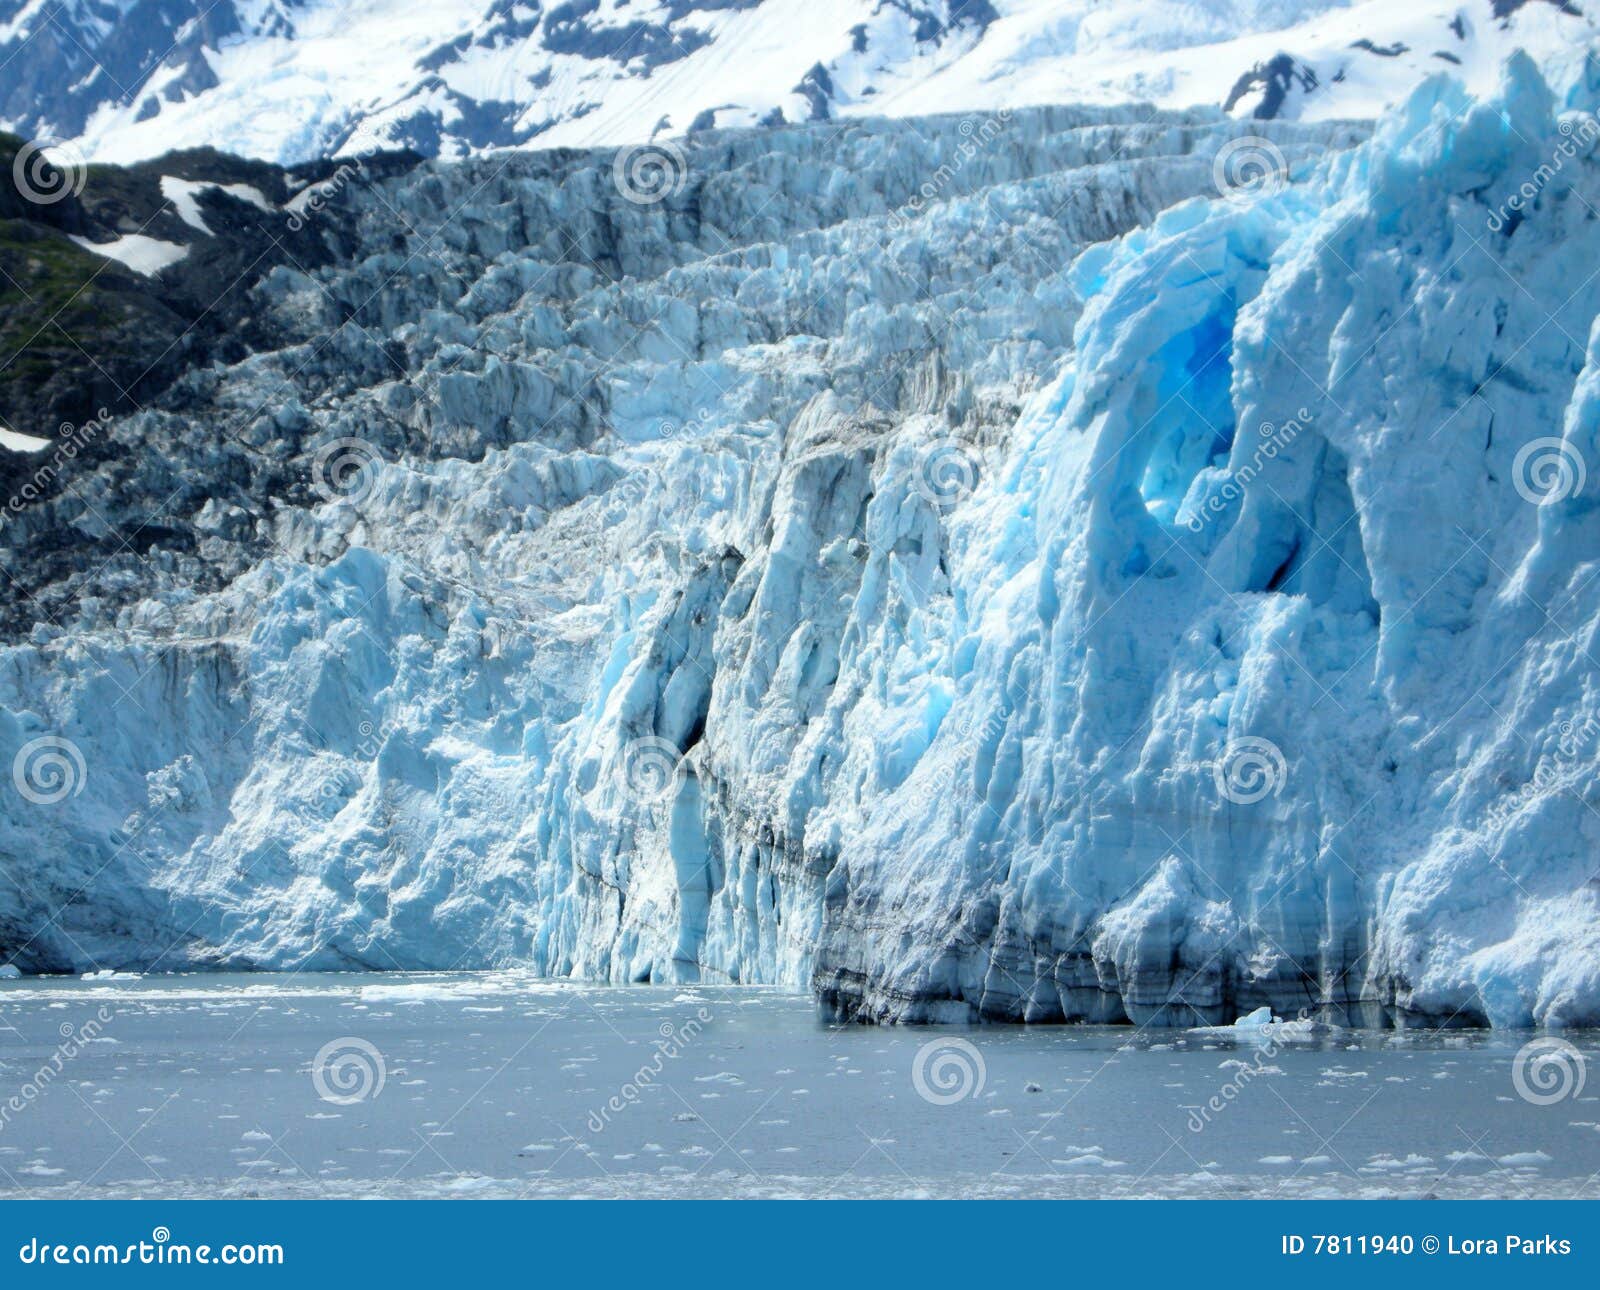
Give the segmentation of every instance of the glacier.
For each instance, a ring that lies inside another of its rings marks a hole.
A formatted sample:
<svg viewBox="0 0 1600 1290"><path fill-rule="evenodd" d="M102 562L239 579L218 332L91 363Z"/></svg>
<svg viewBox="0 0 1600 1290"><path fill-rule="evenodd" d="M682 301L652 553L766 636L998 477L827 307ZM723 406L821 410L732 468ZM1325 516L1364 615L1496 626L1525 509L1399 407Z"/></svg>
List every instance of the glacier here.
<svg viewBox="0 0 1600 1290"><path fill-rule="evenodd" d="M505 153L345 185L328 207L355 230L355 250L314 272L279 266L253 290L270 347L191 370L149 408L104 425L113 450L51 496L7 514L0 544L31 621L0 653L0 959L31 971L522 967L608 982L765 982L810 989L833 1015L864 1020L1219 1024L1260 1007L1370 1025L1600 1024L1594 632L1599 621L1600 66L1556 92L1522 55L1483 100L1438 76L1370 127L1231 120L1215 110L1050 109L696 134L662 191L632 192L613 152Z"/></svg>

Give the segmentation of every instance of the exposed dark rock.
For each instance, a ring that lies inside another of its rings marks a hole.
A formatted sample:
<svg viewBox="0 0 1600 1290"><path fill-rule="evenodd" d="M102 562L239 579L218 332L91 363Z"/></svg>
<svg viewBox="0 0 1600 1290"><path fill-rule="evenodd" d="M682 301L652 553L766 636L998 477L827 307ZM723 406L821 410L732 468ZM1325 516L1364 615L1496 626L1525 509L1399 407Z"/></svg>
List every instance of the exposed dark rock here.
<svg viewBox="0 0 1600 1290"><path fill-rule="evenodd" d="M1259 93L1262 98L1250 114L1254 119L1265 120L1277 119L1282 113L1288 95L1297 88L1302 93L1309 93L1315 90L1319 82L1316 72L1287 53L1280 53L1266 62L1255 65L1235 82L1224 103L1224 111L1231 112L1237 103L1251 94Z"/></svg>

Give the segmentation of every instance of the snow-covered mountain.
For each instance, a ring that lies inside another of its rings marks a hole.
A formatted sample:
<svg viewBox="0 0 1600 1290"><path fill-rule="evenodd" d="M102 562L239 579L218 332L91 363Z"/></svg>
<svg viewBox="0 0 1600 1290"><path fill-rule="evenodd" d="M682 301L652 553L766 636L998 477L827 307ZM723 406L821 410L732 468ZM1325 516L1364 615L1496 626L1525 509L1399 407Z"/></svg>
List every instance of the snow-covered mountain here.
<svg viewBox="0 0 1600 1290"><path fill-rule="evenodd" d="M93 158L127 161L202 145L281 163L389 146L448 156L504 145L583 146L631 143L716 127L1050 104L1144 101L1164 106L1216 105L1237 115L1321 120L1372 116L1434 70L1452 70L1476 91L1489 89L1496 67L1514 47L1529 51L1557 85L1569 81L1581 51L1598 33L1591 0L827 0L572 0L547 7L534 0L263 0L0 0L0 124L21 134L71 144Z"/></svg>
<svg viewBox="0 0 1600 1290"><path fill-rule="evenodd" d="M340 179L284 200L283 221L333 233L324 266L277 265L251 290L252 352L195 364L145 410L94 425L88 450L35 449L34 492L0 530L14 614L0 663L0 956L26 969L523 965L614 981L726 980L806 985L842 1016L1228 1020L1255 1007L1324 1009L1333 1019L1571 1025L1600 1023L1600 726L1595 717L1600 599L1600 64L1555 97L1525 57L1487 102L1435 77L1376 127L1234 120L1216 110L1042 109L691 135L661 184L635 189L627 152L526 152Z"/></svg>

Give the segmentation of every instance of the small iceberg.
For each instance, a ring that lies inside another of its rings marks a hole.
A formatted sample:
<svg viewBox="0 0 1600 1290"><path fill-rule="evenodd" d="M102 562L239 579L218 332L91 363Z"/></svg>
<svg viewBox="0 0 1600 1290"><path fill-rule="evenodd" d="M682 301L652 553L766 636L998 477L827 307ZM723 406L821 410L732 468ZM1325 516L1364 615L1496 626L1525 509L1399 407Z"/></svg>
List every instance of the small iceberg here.
<svg viewBox="0 0 1600 1290"><path fill-rule="evenodd" d="M1307 1016L1282 1018L1275 1015L1270 1007L1264 1006L1238 1018L1232 1025L1207 1026L1191 1028L1190 1033L1235 1038L1241 1038L1264 1042L1282 1042L1322 1037L1336 1033L1340 1028Z"/></svg>

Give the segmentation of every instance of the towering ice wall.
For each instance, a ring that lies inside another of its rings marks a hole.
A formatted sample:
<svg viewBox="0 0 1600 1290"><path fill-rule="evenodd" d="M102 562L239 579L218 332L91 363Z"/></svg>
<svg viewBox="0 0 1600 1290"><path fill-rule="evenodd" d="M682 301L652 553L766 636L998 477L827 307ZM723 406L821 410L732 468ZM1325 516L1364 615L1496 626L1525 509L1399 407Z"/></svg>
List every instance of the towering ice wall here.
<svg viewBox="0 0 1600 1290"><path fill-rule="evenodd" d="M1189 203L1078 261L1071 279L1086 302L1071 358L1020 417L1012 450L966 511L953 567L948 731L846 848L817 957L819 987L847 1010L882 1016L950 1015L1217 1018L1261 1004L1453 1023L1592 1024L1600 1015L1595 617L1600 530L1595 511L1600 226L1592 96L1562 114L1527 60L1511 62L1499 100L1476 105L1442 79L1421 91L1363 148L1329 159L1310 180L1262 201Z"/></svg>
<svg viewBox="0 0 1600 1290"><path fill-rule="evenodd" d="M1064 110L704 136L647 179L605 153L486 158L339 193L362 250L315 276L280 269L258 291L281 347L191 374L156 407L108 427L119 452L0 532L40 626L1 652L0 947L22 967L465 967L514 962L609 981L739 980L812 988L837 1013L881 1019L1222 1020L1261 1004L1370 1020L1574 1024L1600 1020L1594 659L1600 274L1600 75L1559 104L1524 60L1489 104L1435 80L1377 129L1229 123L1213 115Z"/></svg>

